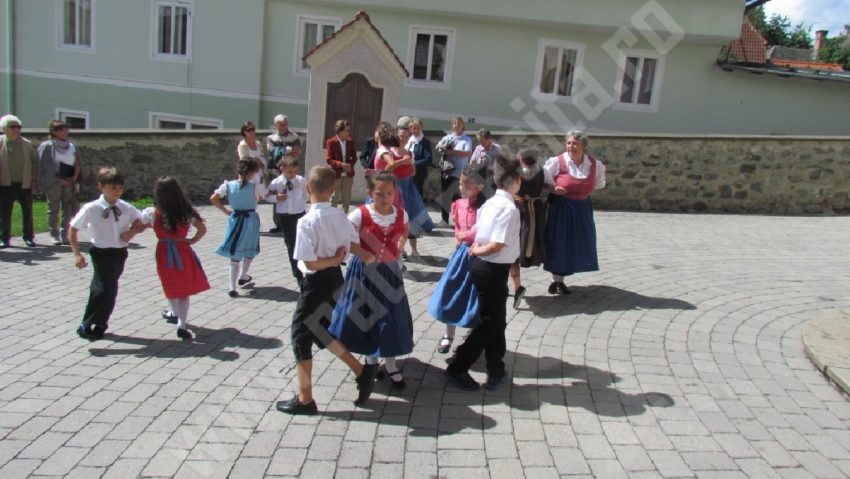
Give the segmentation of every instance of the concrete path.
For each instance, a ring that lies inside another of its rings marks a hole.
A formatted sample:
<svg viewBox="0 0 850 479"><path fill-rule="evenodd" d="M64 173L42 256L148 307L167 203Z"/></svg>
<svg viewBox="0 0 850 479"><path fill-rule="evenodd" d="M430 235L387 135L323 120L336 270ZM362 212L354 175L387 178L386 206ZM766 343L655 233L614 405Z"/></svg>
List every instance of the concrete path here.
<svg viewBox="0 0 850 479"><path fill-rule="evenodd" d="M296 297L282 238L265 236L254 270L254 295L231 300L226 287L227 261L212 254L223 233L224 215L203 207L210 233L196 248L215 288L193 299L191 324L198 339L184 344L158 315L164 304L153 263L154 235L146 233L132 249L107 338L90 344L73 334L87 296L91 270L76 271L67 247L14 248L0 251L0 328L0 477L255 477L269 476L334 477L463 477L668 477L841 478L850 475L850 403L806 357L801 336L806 320L850 307L850 218L681 215L598 212L597 216L601 272L567 278L574 294L559 298L546 294L547 276L542 270L523 271L529 296L519 311L509 310L507 363L513 381L495 392L464 393L444 383L445 356L434 352L443 329L426 314L426 305L453 243L446 228L421 241L422 261L410 264L406 287L414 317L416 350L403 364L408 387L394 394L382 383L364 409L352 406L357 391L347 370L327 352L318 353L314 373L321 416L291 417L274 411L274 401L291 397L295 387L288 328ZM270 207L262 206L265 229L270 223ZM484 380L480 366L473 377Z"/></svg>

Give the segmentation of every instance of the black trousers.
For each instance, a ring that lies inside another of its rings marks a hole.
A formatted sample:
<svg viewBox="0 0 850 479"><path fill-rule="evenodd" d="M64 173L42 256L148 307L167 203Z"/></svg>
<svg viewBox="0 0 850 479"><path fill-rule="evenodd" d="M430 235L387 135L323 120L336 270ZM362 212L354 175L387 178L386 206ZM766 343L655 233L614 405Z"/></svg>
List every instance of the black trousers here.
<svg viewBox="0 0 850 479"><path fill-rule="evenodd" d="M306 275L301 283L301 294L298 299L292 321L291 332L291 341L295 358L298 362L313 359L312 348L313 343L322 350L333 339L327 331L336 301L341 291L344 281L341 268L337 266Z"/></svg>
<svg viewBox="0 0 850 479"><path fill-rule="evenodd" d="M440 200L442 220L447 223L449 223L451 205L459 196L458 188L457 186L458 178L451 176L447 177L443 176L441 178L441 196Z"/></svg>
<svg viewBox="0 0 850 479"><path fill-rule="evenodd" d="M282 230L289 260L293 274L297 281L300 288L304 277L303 273L299 269L296 261L293 257L295 245L297 229L297 221L306 214L302 212L297 214L284 214L274 213L273 220L276 226Z"/></svg>
<svg viewBox="0 0 850 479"><path fill-rule="evenodd" d="M128 253L127 248L102 248L92 247L89 252L93 269L93 276L90 288L90 293L83 319L83 324L87 329L92 326L98 326L104 332L108 324L108 320L114 308L118 291L118 281L123 272Z"/></svg>
<svg viewBox="0 0 850 479"><path fill-rule="evenodd" d="M506 350L505 330L506 326L506 304L508 296L508 289L507 282L510 264L491 263L476 257L469 262L471 279L477 290L479 299L479 310L480 322L471 332L463 344L458 347L455 359L450 367L453 371L466 372L484 351L488 374L500 375L505 373L504 357Z"/></svg>
<svg viewBox="0 0 850 479"><path fill-rule="evenodd" d="M21 207L22 217L23 240L34 240L33 224L32 201L32 190L22 188L22 183L18 182L12 182L10 186L0 186L0 240L7 242L11 240L11 223L14 201L17 199Z"/></svg>

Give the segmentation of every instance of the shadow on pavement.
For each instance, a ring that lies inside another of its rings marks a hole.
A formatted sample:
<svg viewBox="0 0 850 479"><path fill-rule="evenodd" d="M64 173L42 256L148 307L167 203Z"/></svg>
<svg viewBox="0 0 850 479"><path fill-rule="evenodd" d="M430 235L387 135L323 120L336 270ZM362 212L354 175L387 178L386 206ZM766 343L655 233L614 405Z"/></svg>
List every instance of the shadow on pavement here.
<svg viewBox="0 0 850 479"><path fill-rule="evenodd" d="M271 300L279 302L292 302L297 301L300 294L299 292L278 286L255 286L250 289L250 293L242 295L246 298L255 299Z"/></svg>
<svg viewBox="0 0 850 479"><path fill-rule="evenodd" d="M598 285L588 286L569 286L572 294L565 295L526 296L518 310L529 309L537 316L547 318L577 314L595 315L608 311L650 310L661 309L686 310L695 310L696 306L688 302L673 298L651 297L614 287Z"/></svg>
<svg viewBox="0 0 850 479"><path fill-rule="evenodd" d="M671 396L660 392L630 393L617 390L614 386L620 379L613 373L589 366L575 365L550 357L539 358L519 353L507 352L505 358L510 381L504 383L495 391L487 391L483 387L477 391L463 391L447 383L442 368L409 357L401 364L407 384L405 389L397 392L390 389L388 385L379 382L366 408L349 411L327 411L324 416L340 420L369 422L407 427L411 436L435 437L459 433L465 430L488 430L497 426L497 420L479 412L481 406L504 404L513 409L528 411L539 410L543 404L567 407L580 407L594 414L609 417L640 416L650 408L671 406L675 404ZM485 370L482 358L474 365L473 372ZM528 384L526 379L545 380L544 384ZM561 384L550 383L552 379L561 379Z"/></svg>
<svg viewBox="0 0 850 479"><path fill-rule="evenodd" d="M13 238L11 248L0 249L0 262L13 263L17 263L28 266L34 266L40 262L61 260L66 261L73 268L74 264L70 246L64 245L57 246L38 243L35 248L26 247L20 239L17 245ZM82 242L78 245L85 256L90 248L90 243ZM127 249L134 250L146 249L146 247L131 243ZM86 260L90 263L90 259L86 255Z"/></svg>
<svg viewBox="0 0 850 479"><path fill-rule="evenodd" d="M132 355L138 357L153 357L169 359L191 357L209 357L222 361L232 361L240 357L236 351L230 351L225 348L268 349L275 349L281 347L282 343L279 339L245 334L234 328L210 329L202 327L194 328L190 326L190 330L194 333L195 337L191 342L178 339L148 338L140 338L128 336L122 336L108 333L101 342L111 342L116 345L123 344L141 346L133 348L107 347L103 348L89 348L91 356L101 357L117 355Z"/></svg>

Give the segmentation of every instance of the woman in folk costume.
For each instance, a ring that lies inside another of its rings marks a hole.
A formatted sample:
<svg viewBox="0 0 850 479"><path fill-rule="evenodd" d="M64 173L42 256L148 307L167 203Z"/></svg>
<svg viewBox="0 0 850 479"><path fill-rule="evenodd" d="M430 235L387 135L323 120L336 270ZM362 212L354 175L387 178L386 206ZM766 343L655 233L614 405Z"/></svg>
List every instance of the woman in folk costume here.
<svg viewBox="0 0 850 479"><path fill-rule="evenodd" d="M588 139L584 131L572 130L566 136L566 152L548 159L544 166L547 184L552 188L549 198L546 224L544 269L552 274L552 280L548 289L549 294L571 294L563 281L563 277L579 272L597 271L599 269L596 244L596 234L591 196L591 192L605 187L605 166L597 159L586 153Z"/></svg>
<svg viewBox="0 0 850 479"><path fill-rule="evenodd" d="M526 290L521 281L520 267L527 268L538 266L543 263L545 244L545 208L542 198L545 187L545 172L536 162L536 152L528 148L524 148L517 154L522 166L522 182L519 190L515 196L515 204L520 213L520 255L516 263L511 266L510 275L514 288L513 308L517 309Z"/></svg>

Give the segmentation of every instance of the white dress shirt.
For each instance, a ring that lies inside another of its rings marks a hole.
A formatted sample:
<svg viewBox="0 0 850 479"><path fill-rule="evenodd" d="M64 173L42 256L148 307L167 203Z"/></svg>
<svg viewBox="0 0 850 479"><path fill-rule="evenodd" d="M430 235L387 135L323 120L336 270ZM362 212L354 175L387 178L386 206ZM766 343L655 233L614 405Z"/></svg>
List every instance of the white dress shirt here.
<svg viewBox="0 0 850 479"><path fill-rule="evenodd" d="M477 215L475 240L481 247L492 242L504 244L499 252L486 256L481 256L481 259L492 263L509 264L517 260L520 253L520 214L515 205L513 195L504 190L500 189L495 192L494 196L485 202L478 211Z"/></svg>
<svg viewBox="0 0 850 479"><path fill-rule="evenodd" d="M79 230L88 230L92 245L98 248L122 248L127 247L128 243L121 241L120 234L127 231L133 223L141 218L141 213L132 205L120 199L115 204L120 213L116 221L114 212L110 209L111 205L106 201L102 194L99 199L85 204L70 222L71 226Z"/></svg>
<svg viewBox="0 0 850 479"><path fill-rule="evenodd" d="M351 243L359 243L359 235L350 221L340 209L332 207L329 202L311 204L307 213L298 220L295 246L293 256L298 262L299 269L306 274L311 274L315 272L307 268L305 261L315 261L321 258L327 258L335 256L337 249L341 246L345 247L347 256Z"/></svg>
<svg viewBox="0 0 850 479"><path fill-rule="evenodd" d="M265 201L275 203L275 212L281 214L299 214L305 212L309 198L306 189L306 181L301 175L296 175L292 180L288 180L284 175L280 175L271 182L268 187L268 195ZM277 200L276 193L286 193L286 199L281 201ZM287 181L291 181L292 189L287 189Z"/></svg>
<svg viewBox="0 0 850 479"><path fill-rule="evenodd" d="M581 165L576 165L572 160L567 153L563 153L568 172L573 177L579 179L585 179L590 175L591 161L586 153ZM555 178L558 174L560 170L560 166L558 156L548 158L544 165L544 181L550 185L555 186ZM596 158L596 173L594 181L594 190L603 189L606 185L606 169L604 164Z"/></svg>

